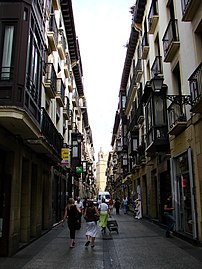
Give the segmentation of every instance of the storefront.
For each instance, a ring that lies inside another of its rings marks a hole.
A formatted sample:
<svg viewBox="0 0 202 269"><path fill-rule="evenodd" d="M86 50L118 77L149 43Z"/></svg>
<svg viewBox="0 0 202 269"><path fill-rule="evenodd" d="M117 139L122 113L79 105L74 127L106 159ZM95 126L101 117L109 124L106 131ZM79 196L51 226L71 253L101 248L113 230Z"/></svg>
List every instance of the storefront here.
<svg viewBox="0 0 202 269"><path fill-rule="evenodd" d="M192 152L190 147L188 150L172 159L171 158L172 184L175 208L176 226L176 231L179 232L191 235L193 239L197 239L196 218L195 198L194 193L194 181L192 168Z"/></svg>

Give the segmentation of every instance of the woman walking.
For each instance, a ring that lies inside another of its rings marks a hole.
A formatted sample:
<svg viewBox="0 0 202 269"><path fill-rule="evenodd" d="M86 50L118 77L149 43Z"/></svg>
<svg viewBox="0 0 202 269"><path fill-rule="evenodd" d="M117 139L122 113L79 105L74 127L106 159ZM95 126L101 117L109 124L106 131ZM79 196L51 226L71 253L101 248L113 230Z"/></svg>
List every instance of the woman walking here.
<svg viewBox="0 0 202 269"><path fill-rule="evenodd" d="M98 209L100 213L100 216L99 225L102 229L101 231L104 233L106 233L107 222L108 220L108 216L110 213L110 211L108 206L105 202L105 200L103 197L102 202L101 204L100 204Z"/></svg>
<svg viewBox="0 0 202 269"><path fill-rule="evenodd" d="M98 231L97 224L96 216L99 217L99 213L97 208L94 206L93 201L88 201L86 208L84 210L84 218L86 221L86 235L87 241L85 244L86 247L89 246L91 240L91 245L92 249L94 247L95 239L96 236Z"/></svg>
<svg viewBox="0 0 202 269"><path fill-rule="evenodd" d="M81 214L81 210L73 203L75 203L73 198L71 198L70 197L69 202L65 209L64 218L63 216L62 226L64 226L64 221L67 217L68 227L70 231L70 248L74 248L75 246L75 231L78 229L77 224L78 219L78 215Z"/></svg>

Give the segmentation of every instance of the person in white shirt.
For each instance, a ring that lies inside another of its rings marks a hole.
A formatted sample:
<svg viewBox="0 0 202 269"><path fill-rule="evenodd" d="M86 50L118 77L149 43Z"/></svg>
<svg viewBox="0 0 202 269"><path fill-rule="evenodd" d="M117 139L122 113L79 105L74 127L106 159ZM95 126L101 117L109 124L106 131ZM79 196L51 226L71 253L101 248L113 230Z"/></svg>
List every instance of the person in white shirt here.
<svg viewBox="0 0 202 269"><path fill-rule="evenodd" d="M129 213L128 212L128 201L127 197L124 197L123 201L124 213L125 214Z"/></svg>
<svg viewBox="0 0 202 269"><path fill-rule="evenodd" d="M75 201L75 205L79 208L81 213L79 215L79 222L81 226L81 220L83 208L83 204L80 198L81 197L77 197Z"/></svg>
<svg viewBox="0 0 202 269"><path fill-rule="evenodd" d="M103 198L101 203L98 208L100 214L99 225L102 229L101 231L104 233L106 233L106 229L107 225L108 217L110 213L108 205L105 203L105 199Z"/></svg>
<svg viewBox="0 0 202 269"><path fill-rule="evenodd" d="M75 201L75 206L76 204L78 208L82 211L83 207L83 204L80 198L81 197L77 197L77 199Z"/></svg>

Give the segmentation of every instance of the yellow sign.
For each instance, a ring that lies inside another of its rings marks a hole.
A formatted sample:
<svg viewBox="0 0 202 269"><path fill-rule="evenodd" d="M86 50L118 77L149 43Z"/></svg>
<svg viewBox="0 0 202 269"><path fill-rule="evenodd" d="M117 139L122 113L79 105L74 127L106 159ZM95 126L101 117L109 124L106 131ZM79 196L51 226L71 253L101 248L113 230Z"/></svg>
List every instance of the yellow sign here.
<svg viewBox="0 0 202 269"><path fill-rule="evenodd" d="M62 148L61 151L61 156L62 160L68 160L69 158L69 149L67 148Z"/></svg>

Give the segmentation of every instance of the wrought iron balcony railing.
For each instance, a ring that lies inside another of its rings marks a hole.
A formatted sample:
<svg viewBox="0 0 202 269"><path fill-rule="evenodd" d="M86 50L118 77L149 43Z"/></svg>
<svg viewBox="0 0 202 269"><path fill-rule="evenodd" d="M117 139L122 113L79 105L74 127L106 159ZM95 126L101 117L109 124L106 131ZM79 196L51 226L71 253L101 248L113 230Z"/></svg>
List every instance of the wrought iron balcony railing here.
<svg viewBox="0 0 202 269"><path fill-rule="evenodd" d="M171 62L176 53L179 48L180 44L179 41L179 37L177 21L176 19L171 19L167 27L162 40L163 44L164 56L164 61L167 62Z"/></svg>
<svg viewBox="0 0 202 269"><path fill-rule="evenodd" d="M135 82L138 83L139 83L143 72L142 69L142 60L139 58L137 61L135 68Z"/></svg>
<svg viewBox="0 0 202 269"><path fill-rule="evenodd" d="M63 33L62 32L59 36L58 45L58 51L61 59L64 60L65 58L65 51L66 47L65 38Z"/></svg>
<svg viewBox="0 0 202 269"><path fill-rule="evenodd" d="M54 13L52 14L50 14L49 28L47 32L47 35L51 49L54 51L58 50L57 49L58 39L58 30L55 17Z"/></svg>
<svg viewBox="0 0 202 269"><path fill-rule="evenodd" d="M44 136L48 144L52 147L55 152L59 155L61 154L61 150L63 143L63 138L61 134L60 134L55 126L52 121L45 109L43 108L41 112L41 132L43 136Z"/></svg>
<svg viewBox="0 0 202 269"><path fill-rule="evenodd" d="M192 103L192 106L191 111L197 113L202 113L202 61L200 64L190 77L188 80L190 85L190 91Z"/></svg>
<svg viewBox="0 0 202 269"><path fill-rule="evenodd" d="M65 86L61 78L58 78L57 81L57 86L56 99L58 103L60 106L64 106L65 100Z"/></svg>
<svg viewBox="0 0 202 269"><path fill-rule="evenodd" d="M156 26L158 22L159 16L157 6L157 0L153 0L149 11L148 18L149 34L154 34L154 32L156 28Z"/></svg>
<svg viewBox="0 0 202 269"><path fill-rule="evenodd" d="M169 134L173 135L177 135L186 129L187 124L186 109L189 110L191 110L186 107L191 105L191 96L187 95L182 96L180 95L167 95L167 100L168 98L171 102L170 106L168 108L168 120Z"/></svg>
<svg viewBox="0 0 202 269"><path fill-rule="evenodd" d="M156 56L151 68L151 70L152 78L153 78L158 75L161 74L163 74L162 65L162 57L160 56Z"/></svg>
<svg viewBox="0 0 202 269"><path fill-rule="evenodd" d="M56 94L57 82L57 77L54 67L55 66L51 63L47 63L46 66L45 82L45 86L47 94L51 97L49 98L54 98Z"/></svg>
<svg viewBox="0 0 202 269"><path fill-rule="evenodd" d="M148 38L148 34L149 33L145 32L142 38L142 59L146 59L149 51L149 45Z"/></svg>
<svg viewBox="0 0 202 269"><path fill-rule="evenodd" d="M201 0L181 0L182 13L183 15L182 20L185 21L191 21L194 17L199 9L199 5L201 4Z"/></svg>
<svg viewBox="0 0 202 269"><path fill-rule="evenodd" d="M127 93L126 100L126 111L127 109L130 105L135 95L136 89L136 75L135 72L131 81L129 89Z"/></svg>

